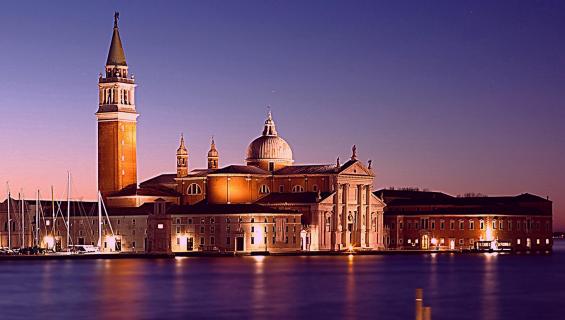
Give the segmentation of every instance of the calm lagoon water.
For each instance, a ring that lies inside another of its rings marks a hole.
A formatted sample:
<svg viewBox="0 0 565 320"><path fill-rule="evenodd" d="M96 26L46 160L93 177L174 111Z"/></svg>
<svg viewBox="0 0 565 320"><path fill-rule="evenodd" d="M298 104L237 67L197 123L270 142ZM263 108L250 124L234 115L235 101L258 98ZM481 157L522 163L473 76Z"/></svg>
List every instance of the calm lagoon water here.
<svg viewBox="0 0 565 320"><path fill-rule="evenodd" d="M565 242L557 241L552 255L505 255L487 254L465 255L408 255L321 257L178 258L173 260L145 260L139 259L117 260L0 261L0 319L216 319L220 318L325 319L413 319L415 287L424 287L425 304L432 306L432 319L565 319Z"/></svg>

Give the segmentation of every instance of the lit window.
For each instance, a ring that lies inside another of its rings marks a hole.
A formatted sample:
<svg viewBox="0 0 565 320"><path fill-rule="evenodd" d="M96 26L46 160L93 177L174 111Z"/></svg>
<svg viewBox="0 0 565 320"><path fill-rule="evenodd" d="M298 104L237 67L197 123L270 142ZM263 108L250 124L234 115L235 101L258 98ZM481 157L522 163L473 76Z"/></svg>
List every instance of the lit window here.
<svg viewBox="0 0 565 320"><path fill-rule="evenodd" d="M550 241L547 237L546 239L546 245L549 245L550 243Z"/></svg>
<svg viewBox="0 0 565 320"><path fill-rule="evenodd" d="M540 238L536 239L536 244L539 245L540 243L540 239L538 239Z"/></svg>
<svg viewBox="0 0 565 320"><path fill-rule="evenodd" d="M270 191L269 187L266 185L261 185L260 190L259 188L259 193L262 194L268 194Z"/></svg>
<svg viewBox="0 0 565 320"><path fill-rule="evenodd" d="M295 193L304 192L304 188L300 185L296 185L292 188L292 192Z"/></svg>
<svg viewBox="0 0 565 320"><path fill-rule="evenodd" d="M164 227L164 225L162 224L158 224L157 227L159 229L163 229Z"/></svg>
<svg viewBox="0 0 565 320"><path fill-rule="evenodd" d="M516 241L517 245L520 245L521 243L521 239L517 239Z"/></svg>
<svg viewBox="0 0 565 320"><path fill-rule="evenodd" d="M202 193L201 189L199 185L195 183L193 183L189 185L187 189L187 194L190 195L198 195Z"/></svg>

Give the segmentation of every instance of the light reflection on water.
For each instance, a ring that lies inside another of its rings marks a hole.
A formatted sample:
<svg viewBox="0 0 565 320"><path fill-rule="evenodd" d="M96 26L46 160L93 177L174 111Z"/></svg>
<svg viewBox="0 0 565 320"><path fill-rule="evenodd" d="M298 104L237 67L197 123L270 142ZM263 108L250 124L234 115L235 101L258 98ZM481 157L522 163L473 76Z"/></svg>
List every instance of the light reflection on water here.
<svg viewBox="0 0 565 320"><path fill-rule="evenodd" d="M168 260L84 260L62 261L0 261L0 319L70 318L93 319L218 318L320 318L339 319L348 318L413 319L414 288L423 287L425 304L432 306L433 319L527 319L560 318L565 285L565 258L564 243L556 241L556 251L551 255L498 255L494 254L456 255L433 254L429 255L352 256L330 257L294 257L180 258Z"/></svg>

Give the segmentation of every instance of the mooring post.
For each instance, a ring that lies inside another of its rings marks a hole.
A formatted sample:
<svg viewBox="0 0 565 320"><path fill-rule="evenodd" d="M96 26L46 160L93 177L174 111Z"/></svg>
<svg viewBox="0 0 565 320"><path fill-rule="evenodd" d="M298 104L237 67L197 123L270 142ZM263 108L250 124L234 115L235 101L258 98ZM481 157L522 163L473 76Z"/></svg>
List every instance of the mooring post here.
<svg viewBox="0 0 565 320"><path fill-rule="evenodd" d="M423 312L423 320L431 320L431 307L427 306L428 307L424 307Z"/></svg>
<svg viewBox="0 0 565 320"><path fill-rule="evenodd" d="M416 289L415 308L415 319L418 320L423 320L423 290L422 288L418 288Z"/></svg>

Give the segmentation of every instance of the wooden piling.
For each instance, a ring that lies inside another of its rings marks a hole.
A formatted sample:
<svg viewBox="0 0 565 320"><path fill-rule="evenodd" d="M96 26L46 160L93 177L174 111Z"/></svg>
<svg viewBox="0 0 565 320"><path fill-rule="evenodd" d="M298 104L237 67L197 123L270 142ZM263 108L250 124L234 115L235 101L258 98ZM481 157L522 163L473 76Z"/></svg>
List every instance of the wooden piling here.
<svg viewBox="0 0 565 320"><path fill-rule="evenodd" d="M415 306L415 319L418 320L424 320L423 317L423 290L422 288L418 288L416 289Z"/></svg>

